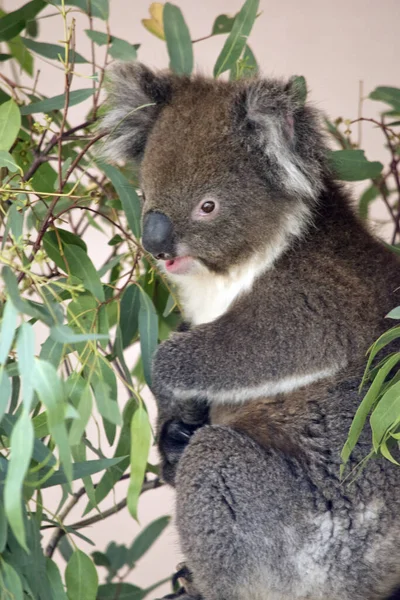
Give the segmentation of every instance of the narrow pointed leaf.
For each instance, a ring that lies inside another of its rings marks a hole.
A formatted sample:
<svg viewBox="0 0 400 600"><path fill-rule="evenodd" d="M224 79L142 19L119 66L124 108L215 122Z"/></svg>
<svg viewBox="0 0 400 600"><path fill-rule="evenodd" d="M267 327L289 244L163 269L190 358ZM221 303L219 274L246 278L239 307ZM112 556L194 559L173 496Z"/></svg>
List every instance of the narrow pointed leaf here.
<svg viewBox="0 0 400 600"><path fill-rule="evenodd" d="M13 341L17 325L17 319L18 313L13 303L9 299L6 303L3 314L0 330L0 365L4 365L7 359L12 346Z"/></svg>
<svg viewBox="0 0 400 600"><path fill-rule="evenodd" d="M63 585L60 573L58 567L54 561L48 558L46 560L46 568L47 576L49 580L50 586L52 593L54 599L61 600L68 600L68 598Z"/></svg>
<svg viewBox="0 0 400 600"><path fill-rule="evenodd" d="M19 171L19 167L10 153L5 150L0 150L0 167L6 167L10 172L14 173L18 171Z"/></svg>
<svg viewBox="0 0 400 600"><path fill-rule="evenodd" d="M10 149L18 135L21 125L21 115L19 107L14 100L10 100L0 105L0 150L8 151Z"/></svg>
<svg viewBox="0 0 400 600"><path fill-rule="evenodd" d="M148 385L151 386L151 376L152 358L157 346L158 334L158 316L151 298L141 289L140 298L139 320L138 321L140 337L141 354L145 379Z"/></svg>
<svg viewBox="0 0 400 600"><path fill-rule="evenodd" d="M35 339L33 327L28 323L23 323L19 330L17 341L17 349L20 375L22 384L22 398L25 409L29 412L33 399L33 378L35 362Z"/></svg>
<svg viewBox="0 0 400 600"><path fill-rule="evenodd" d="M98 577L96 569L93 562L86 554L77 549L72 555L67 565L65 574L65 578L67 589L67 593L69 600L96 600L98 585Z"/></svg>
<svg viewBox="0 0 400 600"><path fill-rule="evenodd" d="M183 75L190 75L193 69L193 51L191 39L189 31L181 11L179 7L168 2L164 5L163 16L163 23L166 42L170 60L170 67L175 73Z"/></svg>
<svg viewBox="0 0 400 600"><path fill-rule="evenodd" d="M116 167L103 163L98 163L101 169L110 180L114 187L118 195L127 218L129 227L136 238L140 237L141 206L139 198L134 187Z"/></svg>
<svg viewBox="0 0 400 600"><path fill-rule="evenodd" d="M72 479L72 462L65 420L66 405L64 389L55 369L50 363L40 360L36 360L34 372L34 387L41 401L46 408L49 428L52 437L58 448L61 463L67 477L69 483Z"/></svg>
<svg viewBox="0 0 400 600"><path fill-rule="evenodd" d="M216 62L214 69L214 77L217 77L226 71L233 68L236 62L241 56L256 18L259 4L259 0L246 0L240 11L236 16L230 33Z"/></svg>
<svg viewBox="0 0 400 600"><path fill-rule="evenodd" d="M18 420L12 431L10 443L11 447L11 454L4 491L4 502L6 515L10 526L17 540L22 547L27 551L26 537L22 507L23 501L22 488L24 479L29 466L32 454L34 441L34 433L32 423L28 412L24 410Z"/></svg>
<svg viewBox="0 0 400 600"><path fill-rule="evenodd" d="M131 465L130 479L128 491L128 509L131 515L137 520L137 507L146 471L148 456L150 450L152 435L148 415L142 403L133 414L131 425Z"/></svg>
<svg viewBox="0 0 400 600"><path fill-rule="evenodd" d="M24 595L22 583L20 578L16 570L8 563L3 559L2 559L0 563L0 570L3 580L4 588L2 585L2 598L10 599L15 600L24 600Z"/></svg>
<svg viewBox="0 0 400 600"><path fill-rule="evenodd" d="M21 108L21 115L27 115L35 113L47 113L56 110L64 109L65 99L65 95L64 94L36 102L28 105ZM69 105L70 107L78 104L84 101L93 95L94 91L91 87L83 89L72 91L69 96Z"/></svg>
<svg viewBox="0 0 400 600"><path fill-rule="evenodd" d="M383 168L383 164L377 161L371 162L367 160L363 150L340 150L336 151L330 151L329 156L330 163L338 179L345 181L359 181L367 179L374 179L379 176Z"/></svg>
<svg viewBox="0 0 400 600"><path fill-rule="evenodd" d="M141 531L134 541L128 552L128 556L127 563L132 567L150 548L162 533L168 525L170 521L170 516L164 516L159 518L151 523Z"/></svg>
<svg viewBox="0 0 400 600"><path fill-rule="evenodd" d="M53 60L59 60L60 56L64 61L65 51L65 47L59 45L42 42L38 42L31 39L22 37L21 39L26 47L30 50L46 58ZM71 63L87 63L88 61L81 55L74 51L70 51L70 56L69 58Z"/></svg>

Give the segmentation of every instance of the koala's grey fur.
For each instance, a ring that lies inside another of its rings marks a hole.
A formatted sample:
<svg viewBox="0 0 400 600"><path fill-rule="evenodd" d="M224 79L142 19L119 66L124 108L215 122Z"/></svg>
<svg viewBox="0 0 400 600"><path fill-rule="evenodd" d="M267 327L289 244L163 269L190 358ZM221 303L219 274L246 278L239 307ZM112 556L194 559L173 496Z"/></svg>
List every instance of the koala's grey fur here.
<svg viewBox="0 0 400 600"><path fill-rule="evenodd" d="M160 211L173 223L176 254L185 252L196 259L199 275L176 277L186 315L192 326L187 332L177 333L159 347L154 361L154 391L159 407L159 435L165 478L177 487L177 524L187 564L193 574L193 587L181 598L211 600L382 600L400 586L400 468L381 459L369 460L362 474L352 485L339 479L340 453L361 398L358 390L367 348L386 327L384 315L398 303L399 261L377 241L355 217L346 193L330 173L317 113L300 99L296 86L273 80L217 81L154 73L139 64L122 64L111 73L110 109L103 125L111 131L106 147L111 158L130 158L140 164L141 184L145 195L144 214ZM205 222L193 221L192 210L204 198L218 198L221 210L215 219ZM371 435L365 431L352 457L348 472L368 453ZM202 299L202 290L223 290L213 314L205 309L216 300L212 294ZM183 281L195 282L198 298L190 296L192 287ZM232 299L224 306L224 291Z"/></svg>

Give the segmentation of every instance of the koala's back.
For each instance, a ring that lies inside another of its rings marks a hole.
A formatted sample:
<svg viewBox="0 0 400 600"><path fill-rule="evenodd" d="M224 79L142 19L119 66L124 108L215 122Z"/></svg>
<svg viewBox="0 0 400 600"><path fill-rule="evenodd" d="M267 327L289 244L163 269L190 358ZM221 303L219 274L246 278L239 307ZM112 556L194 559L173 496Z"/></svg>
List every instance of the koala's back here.
<svg viewBox="0 0 400 600"><path fill-rule="evenodd" d="M252 600L385 600L400 584L400 498L398 492L400 484L400 469L382 458L370 460L357 478L355 469L370 451L370 436L368 430L362 433L343 480L339 478L340 454L360 398L358 390L362 371L355 375L317 383L289 395L255 401L246 407L236 408L237 424L216 425L200 430L193 438L181 461L177 474L178 498L178 524L186 553L193 565L204 598L230 598ZM264 427L263 439L254 441L240 429L249 418L253 434ZM206 581L218 582L217 589L211 595L201 577Z"/></svg>

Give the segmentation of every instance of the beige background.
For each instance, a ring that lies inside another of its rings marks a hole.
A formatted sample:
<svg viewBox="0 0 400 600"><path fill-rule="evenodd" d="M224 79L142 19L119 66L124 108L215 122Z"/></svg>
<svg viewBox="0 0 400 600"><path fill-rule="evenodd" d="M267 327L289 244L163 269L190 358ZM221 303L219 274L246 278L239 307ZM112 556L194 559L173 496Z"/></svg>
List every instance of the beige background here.
<svg viewBox="0 0 400 600"><path fill-rule="evenodd" d="M261 0L262 13L255 25L249 42L264 72L276 76L305 75L313 103L333 117L340 116L352 119L358 115L359 81L363 81L365 95L378 85L400 86L399 73L400 39L399 34L400 0L267 0ZM168 62L165 44L147 32L139 21L148 16L148 0L111 0L111 33L135 43L141 43L139 58L151 66L166 67ZM133 572L130 580L138 585L146 586L171 573L179 557L175 533L172 526ZM176 0L184 14L194 40L209 34L215 16L221 13L235 14L241 5L243 0ZM116 516L94 526L85 532L93 539L100 550L111 540L129 543L139 528L125 510ZM139 513L141 522L144 526L157 516L172 513L173 497L172 491L161 489L147 494L142 500ZM209 75L226 36L217 36L195 45L196 69ZM39 59L35 62L40 68L39 89L48 96L59 94L62 87L63 72ZM380 133L369 126L363 128L363 144L369 159L385 159ZM60 19L41 19L40 40L50 42L62 40L63 35ZM90 56L90 46L83 29L88 27L86 19L77 13L73 13L77 20L77 50L84 55ZM365 115L376 116L379 109L378 103L366 100L363 109ZM10 11L25 3L19 0L3 0L3 9ZM84 104L72 110L74 121L84 116ZM76 78L73 86L80 88L90 84L86 79ZM119 484L116 495L117 500L124 495L123 485ZM154 598L170 590L167 586L152 596ZM102 257L102 241L99 237L99 262ZM94 29L103 29L103 22L97 21ZM79 64L79 73L85 73L84 68ZM73 518L80 518L79 510Z"/></svg>

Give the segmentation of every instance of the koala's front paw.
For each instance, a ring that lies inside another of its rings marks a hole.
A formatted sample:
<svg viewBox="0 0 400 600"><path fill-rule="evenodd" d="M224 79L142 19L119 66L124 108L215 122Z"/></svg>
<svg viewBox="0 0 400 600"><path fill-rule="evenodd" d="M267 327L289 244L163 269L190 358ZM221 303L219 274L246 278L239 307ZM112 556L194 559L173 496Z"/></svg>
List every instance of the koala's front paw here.
<svg viewBox="0 0 400 600"><path fill-rule="evenodd" d="M178 463L194 432L198 429L199 425L190 425L178 420L173 420L165 423L161 429L158 442L159 450L162 457L162 477L167 483L174 484L175 474Z"/></svg>

